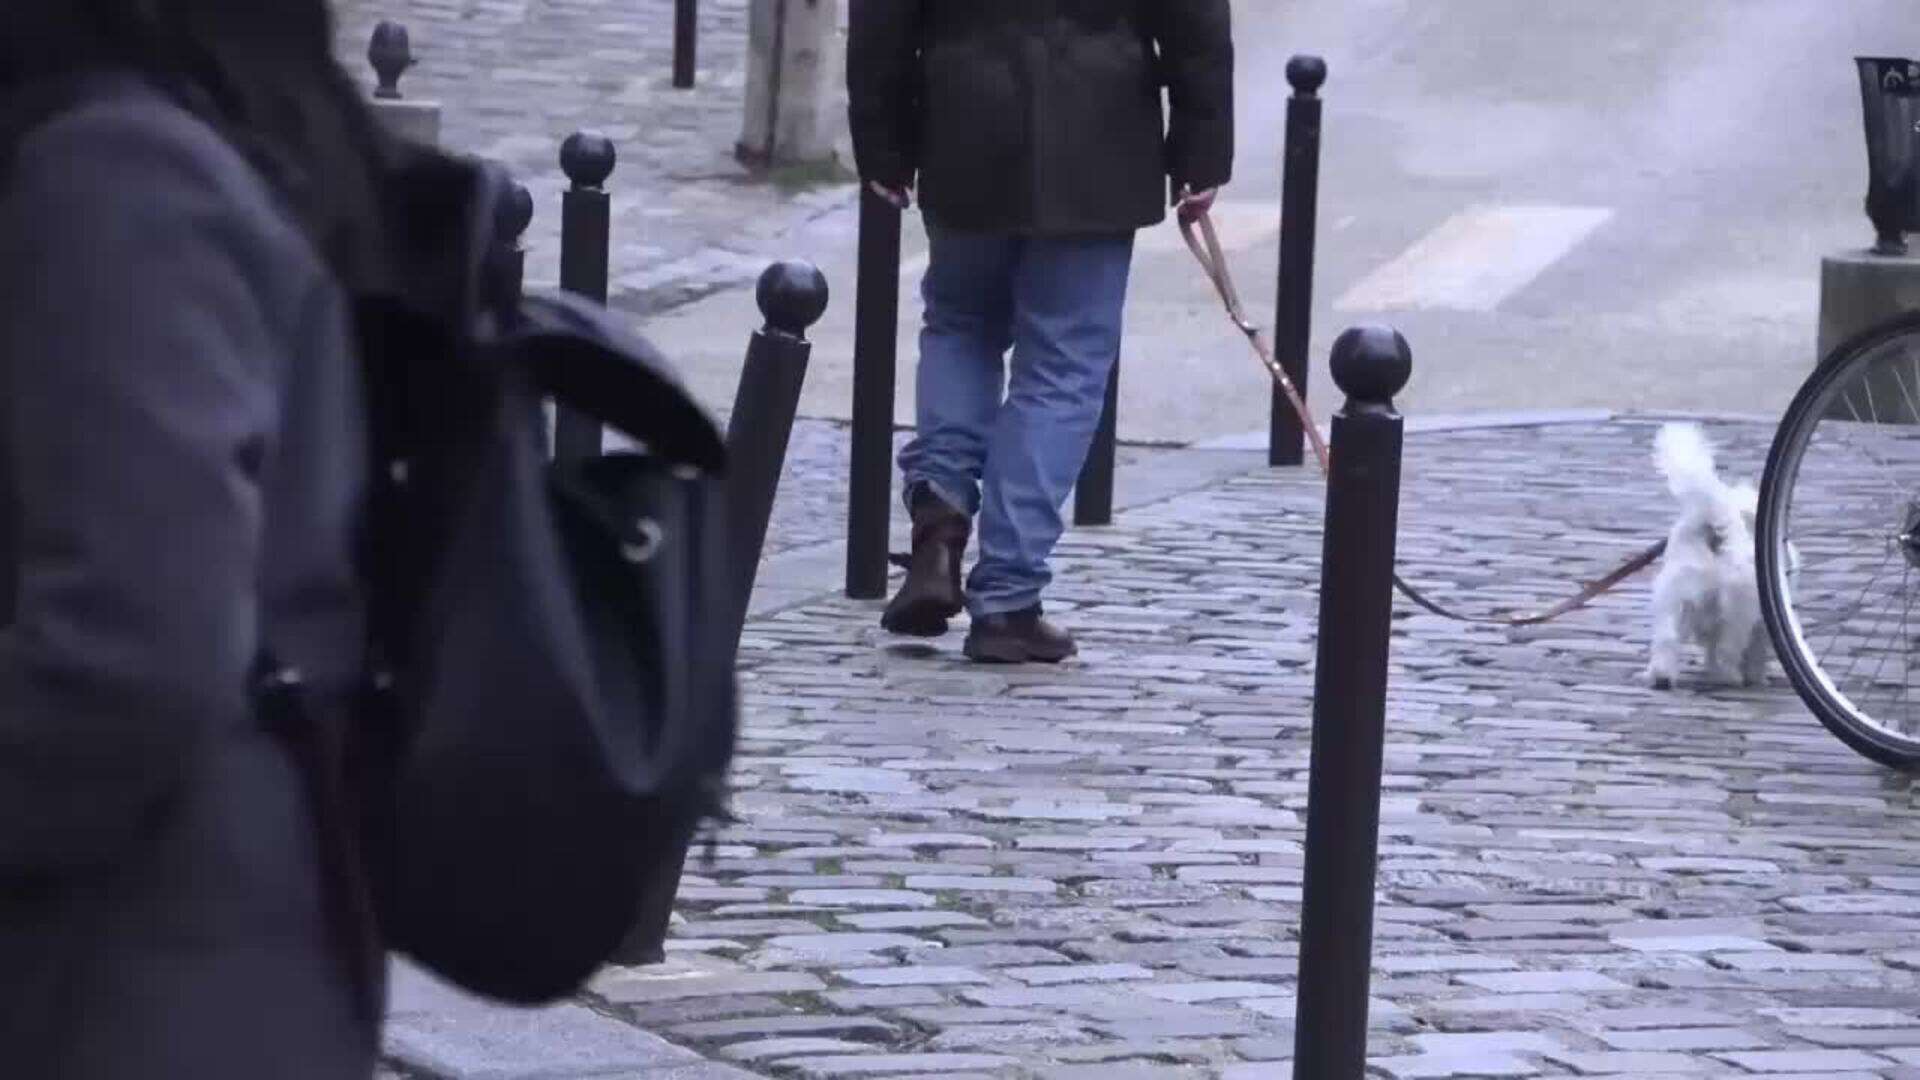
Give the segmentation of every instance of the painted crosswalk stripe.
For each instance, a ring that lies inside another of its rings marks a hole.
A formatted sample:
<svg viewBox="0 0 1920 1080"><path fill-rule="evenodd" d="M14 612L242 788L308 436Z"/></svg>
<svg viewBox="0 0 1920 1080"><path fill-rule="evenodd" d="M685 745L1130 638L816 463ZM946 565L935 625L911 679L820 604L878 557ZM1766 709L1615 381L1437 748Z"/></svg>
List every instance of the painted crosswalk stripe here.
<svg viewBox="0 0 1920 1080"><path fill-rule="evenodd" d="M1491 312L1568 255L1612 217L1612 209L1557 206L1480 206L1456 214L1401 255L1363 279L1336 302L1335 309L1352 312L1422 309Z"/></svg>

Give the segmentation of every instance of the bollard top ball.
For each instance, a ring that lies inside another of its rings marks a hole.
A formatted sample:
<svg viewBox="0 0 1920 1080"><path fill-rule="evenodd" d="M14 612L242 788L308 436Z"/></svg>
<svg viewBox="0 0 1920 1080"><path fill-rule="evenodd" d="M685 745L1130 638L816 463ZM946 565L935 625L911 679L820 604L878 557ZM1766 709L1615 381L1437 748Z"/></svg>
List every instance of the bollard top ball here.
<svg viewBox="0 0 1920 1080"><path fill-rule="evenodd" d="M497 225L506 239L517 240L522 237L530 226L535 212L535 205L530 190L524 185L514 180L497 208Z"/></svg>
<svg viewBox="0 0 1920 1080"><path fill-rule="evenodd" d="M590 189L600 187L614 171L617 155L613 142L599 132L583 131L569 136L563 143L560 154L560 166L574 186Z"/></svg>
<svg viewBox="0 0 1920 1080"><path fill-rule="evenodd" d="M824 314L829 304L829 287L825 275L812 264L804 261L788 261L773 264L760 277L757 289L757 300L768 327L795 336L803 336Z"/></svg>
<svg viewBox="0 0 1920 1080"><path fill-rule="evenodd" d="M367 57L378 78L375 98L394 99L400 96L397 85L400 78L414 63L410 45L410 35L405 25L391 21L381 21L372 33Z"/></svg>
<svg viewBox="0 0 1920 1080"><path fill-rule="evenodd" d="M1331 369L1336 384L1352 401L1364 404L1388 405L1407 385L1412 373L1412 352L1406 339L1392 327L1378 325L1350 328L1336 340L1332 350Z"/></svg>
<svg viewBox="0 0 1920 1080"><path fill-rule="evenodd" d="M1307 95L1316 94L1326 82L1328 75L1328 66L1323 58L1311 55L1296 55L1289 60L1286 69L1286 76L1289 83L1297 92Z"/></svg>

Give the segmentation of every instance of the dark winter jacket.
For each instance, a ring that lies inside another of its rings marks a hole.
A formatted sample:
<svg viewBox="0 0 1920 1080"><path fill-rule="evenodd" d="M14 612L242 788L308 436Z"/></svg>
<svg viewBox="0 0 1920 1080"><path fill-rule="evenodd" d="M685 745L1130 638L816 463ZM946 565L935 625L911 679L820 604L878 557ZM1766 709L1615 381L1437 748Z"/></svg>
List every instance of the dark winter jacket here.
<svg viewBox="0 0 1920 1080"><path fill-rule="evenodd" d="M1230 179L1234 149L1233 70L1230 0L852 0L848 64L851 125L861 177L897 188L917 178L923 210L936 223L963 230L1061 233L1132 230L1162 221L1172 193L1189 184L1197 191L1220 186Z"/></svg>
<svg viewBox="0 0 1920 1080"><path fill-rule="evenodd" d="M317 714L338 723L361 676L362 605L351 558L366 456L361 386L342 298L316 254L253 170L212 129L135 83L108 97L65 111L23 138L0 185L0 578L0 878L0 1071L11 1077L71 1080L347 1080L371 1075L377 1038L327 930L311 809L290 752L261 728L249 698L249 670L264 648L305 673Z"/></svg>

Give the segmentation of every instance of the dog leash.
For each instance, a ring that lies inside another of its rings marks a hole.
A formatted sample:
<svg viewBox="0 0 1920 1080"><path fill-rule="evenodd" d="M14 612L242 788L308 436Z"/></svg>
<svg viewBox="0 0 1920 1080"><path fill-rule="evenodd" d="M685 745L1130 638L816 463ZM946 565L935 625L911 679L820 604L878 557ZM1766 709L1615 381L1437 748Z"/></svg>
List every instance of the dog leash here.
<svg viewBox="0 0 1920 1080"><path fill-rule="evenodd" d="M1285 396L1310 441L1324 478L1330 474L1331 454L1312 413L1295 383L1277 359L1261 328L1249 318L1234 281L1211 213L1203 210L1189 218L1180 218L1179 227L1187 246L1218 293L1233 324L1245 335L1253 352ZM1462 614L1436 601L1394 574L1394 584L1405 598L1423 610L1446 620L1468 624L1519 627L1545 624L1586 607L1658 561L1668 548L1664 539L1635 555L1613 571L1580 587L1574 594L1544 610L1528 614L1496 616Z"/></svg>

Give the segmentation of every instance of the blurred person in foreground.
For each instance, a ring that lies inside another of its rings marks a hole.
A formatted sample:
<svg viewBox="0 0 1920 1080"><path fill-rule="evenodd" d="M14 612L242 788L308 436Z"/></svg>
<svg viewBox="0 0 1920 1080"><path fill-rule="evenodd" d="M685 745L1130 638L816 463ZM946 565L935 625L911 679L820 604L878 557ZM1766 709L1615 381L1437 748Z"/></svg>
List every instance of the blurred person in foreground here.
<svg viewBox="0 0 1920 1080"><path fill-rule="evenodd" d="M964 608L973 616L965 655L986 662L1060 662L1077 652L1074 640L1043 617L1041 598L1052 577L1047 562L1063 531L1062 509L1091 446L1118 353L1135 232L1163 221L1170 200L1186 216L1208 208L1233 168L1233 53L1230 0L852 0L849 54L850 114L860 175L874 192L905 208L917 183L931 245L917 393L917 433L900 460L913 535L910 572L882 618L887 630L909 636L939 636ZM960 566L977 515L980 553L963 591Z"/></svg>
<svg viewBox="0 0 1920 1080"><path fill-rule="evenodd" d="M331 59L331 18L325 0L8 0L0 6L0 1072L27 1080L264 1078L342 1080L372 1075L382 987L367 986L326 897L313 812L294 754L260 722L254 671L267 654L304 675L306 700L323 723L343 724L362 674L363 604L351 565L367 452L361 381L341 283L364 269L373 230L370 123L355 89Z"/></svg>

